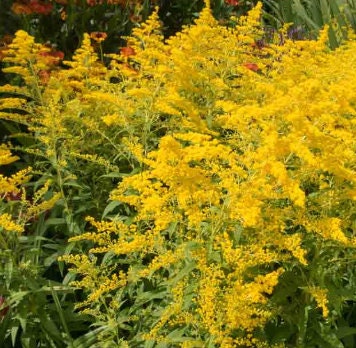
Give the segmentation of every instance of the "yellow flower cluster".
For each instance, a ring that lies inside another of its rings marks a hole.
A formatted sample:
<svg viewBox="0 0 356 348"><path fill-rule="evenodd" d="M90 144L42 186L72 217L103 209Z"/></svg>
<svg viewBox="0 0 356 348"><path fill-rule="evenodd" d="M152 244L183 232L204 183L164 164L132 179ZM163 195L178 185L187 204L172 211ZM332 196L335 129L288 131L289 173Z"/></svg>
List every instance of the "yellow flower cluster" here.
<svg viewBox="0 0 356 348"><path fill-rule="evenodd" d="M49 182L45 183L42 188L37 190L32 198L26 198L26 189L22 186L30 179L29 173L32 168L28 168L14 174L10 177L5 177L0 174L0 198L5 201L9 201L13 200L18 201L19 209L17 220L20 227L15 229L23 231L25 223L34 218L46 210L50 210L61 197L61 193L54 193L49 199L46 196L49 190ZM8 218L9 214L2 215L4 221L10 221ZM4 227L7 231L12 229ZM17 214L12 211L13 214ZM6 210L6 205L4 207Z"/></svg>
<svg viewBox="0 0 356 348"><path fill-rule="evenodd" d="M309 287L307 290L315 300L317 304L317 307L321 309L323 317L327 318L329 314L329 310L327 306L328 303L327 290L319 287Z"/></svg>
<svg viewBox="0 0 356 348"><path fill-rule="evenodd" d="M43 187L37 190L31 200L26 198L26 191L23 185L27 183L31 178L30 173L33 168L26 168L28 169L21 170L8 177L0 174L0 232L4 231L22 233L25 225L29 220L36 217L44 211L53 207L60 197L60 194L55 194L49 199L43 199L49 188L50 182L46 182ZM5 144L0 144L0 166L3 165L9 164L19 159L17 156L13 156L10 150ZM19 206L18 210L13 208L11 210L11 215L7 212L7 208L11 205L11 201L15 201L15 204Z"/></svg>
<svg viewBox="0 0 356 348"><path fill-rule="evenodd" d="M18 187L22 184L27 183L30 178L29 173L31 170L31 168L27 168L16 173L9 177L4 176L0 173L0 194L3 198L6 194L10 193L15 195L20 193L21 191L22 190Z"/></svg>
<svg viewBox="0 0 356 348"><path fill-rule="evenodd" d="M50 49L44 45L35 43L34 38L29 35L23 30L19 30L16 35L12 43L8 45L6 56L2 61L11 63L11 65L3 69L4 72L17 74L21 76L29 87L38 87L40 79L39 75L41 70L43 71L48 69L49 63L47 55L50 51Z"/></svg>
<svg viewBox="0 0 356 348"><path fill-rule="evenodd" d="M24 227L13 222L11 215L7 214L0 214L0 227L3 231L4 230L11 232L16 232L20 233L24 231Z"/></svg>
<svg viewBox="0 0 356 348"><path fill-rule="evenodd" d="M259 49L253 44L262 37L259 21L260 9L260 5L240 20L236 28L220 27L207 6L194 26L187 27L164 43L158 31L159 23L156 14L127 41L136 53L130 59L115 57L110 73L120 74L122 92L111 85L90 94L90 98L101 100L107 106L102 121L111 128L141 124L143 129L138 137L129 132L122 142L145 170L133 176L126 176L111 194L111 200L129 205L137 212L131 225L110 223L95 223L98 231L77 236L75 240L91 240L98 246L90 252L111 254L141 261L129 271L127 287L142 278L157 279L168 273L168 281L188 267L190 273L180 285L182 294L194 283L194 293L189 301L174 296L159 320L147 333L147 339L168 342L164 333L182 321L176 312L190 318L191 325L207 333L214 343L225 347L242 346L264 346L249 335L273 314L268 308L268 299L283 272L283 263L298 262L305 267L308 263L307 252L302 245L305 232L350 247L354 243L345 232L351 221L334 216L338 202L349 198L355 185L355 97L351 90L356 78L354 70L356 43L352 41L335 52L329 52L323 32L318 41L292 42L287 39L283 46L271 43ZM149 138L163 114L165 118L165 131L156 149L150 150ZM314 296L325 317L327 313L324 293L313 291ZM89 291L89 298L94 298L102 289L80 283ZM83 263L75 261L76 272L84 274ZM263 274L251 272L258 266L268 269ZM269 267L277 262L282 266L274 270ZM235 336L236 330L242 330L242 336ZM135 72L127 75L127 68ZM183 345L189 346L189 339Z"/></svg>
<svg viewBox="0 0 356 348"><path fill-rule="evenodd" d="M12 155L11 151L10 150L6 145L7 144L0 144L0 165L4 165L9 164L19 159L19 157L17 156Z"/></svg>

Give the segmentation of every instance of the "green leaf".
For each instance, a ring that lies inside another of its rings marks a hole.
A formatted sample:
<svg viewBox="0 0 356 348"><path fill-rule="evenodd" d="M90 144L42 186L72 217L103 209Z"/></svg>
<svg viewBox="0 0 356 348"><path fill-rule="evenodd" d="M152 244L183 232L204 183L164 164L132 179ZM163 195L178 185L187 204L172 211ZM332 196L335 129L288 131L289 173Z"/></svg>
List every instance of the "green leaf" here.
<svg viewBox="0 0 356 348"><path fill-rule="evenodd" d="M145 341L144 346L144 348L153 348L155 345L155 341L151 340L147 341L149 340Z"/></svg>
<svg viewBox="0 0 356 348"><path fill-rule="evenodd" d="M356 335L356 328L352 327L348 327L344 326L346 327L339 327L336 332L336 337L340 339L341 339L345 337L353 335Z"/></svg>
<svg viewBox="0 0 356 348"><path fill-rule="evenodd" d="M68 339L72 342L72 338L66 322L62 308L56 291L55 287L52 287L51 292L52 292L52 296L54 300L55 304L60 320L60 321Z"/></svg>
<svg viewBox="0 0 356 348"><path fill-rule="evenodd" d="M153 300L157 300L164 299L167 295L167 290L161 291L155 290L157 291L147 291L139 294L136 299L134 306L131 306L137 308L142 308L143 305Z"/></svg>
<svg viewBox="0 0 356 348"><path fill-rule="evenodd" d="M293 9L294 13L298 16L304 21L308 24L308 26L312 28L313 29L318 30L320 27L308 14L305 7L302 4L300 0L294 0L293 5Z"/></svg>
<svg viewBox="0 0 356 348"><path fill-rule="evenodd" d="M38 312L38 316L40 320L40 324L42 329L55 341L59 343L63 343L63 338L61 332L57 326L55 324L49 317L45 310L39 310Z"/></svg>
<svg viewBox="0 0 356 348"><path fill-rule="evenodd" d="M176 342L182 342L186 340L186 337L183 337L184 333L185 335L186 328L182 328L184 329L178 329L174 330L167 335L167 337L171 340L169 341Z"/></svg>
<svg viewBox="0 0 356 348"><path fill-rule="evenodd" d="M190 261L192 262L187 263L184 268L183 268L173 277L166 281L167 285L172 286L173 286L186 276L190 274L195 268L196 266L196 262L194 261Z"/></svg>
<svg viewBox="0 0 356 348"><path fill-rule="evenodd" d="M80 189L83 189L83 186L79 184L78 183L77 181L73 180L70 180L66 181L64 184L63 182L63 186L76 187Z"/></svg>
<svg viewBox="0 0 356 348"><path fill-rule="evenodd" d="M344 346L340 340L333 334L323 334L325 333L321 334L321 337L325 343L329 343L331 345L328 347L333 348L344 348ZM327 345L323 344L324 347L327 347L325 346Z"/></svg>
<svg viewBox="0 0 356 348"><path fill-rule="evenodd" d="M19 328L19 326L13 326L11 329L11 337L12 345L15 346L16 339Z"/></svg>
<svg viewBox="0 0 356 348"><path fill-rule="evenodd" d="M323 0L319 0L320 2L320 7L323 23L323 25L326 24L330 23L331 19L330 7L329 6L329 1Z"/></svg>
<svg viewBox="0 0 356 348"><path fill-rule="evenodd" d="M102 219L103 219L111 212L117 207L122 204L121 202L117 201L111 201L106 207L104 210L103 214L102 215Z"/></svg>
<svg viewBox="0 0 356 348"><path fill-rule="evenodd" d="M28 95L23 94L15 92L10 92L6 91L6 92L1 91L0 94L0 98L15 98L24 99L28 101L34 101L33 97L32 97Z"/></svg>
<svg viewBox="0 0 356 348"><path fill-rule="evenodd" d="M63 218L50 218L46 220L45 224L46 226L55 225L59 225L66 224L66 220Z"/></svg>
<svg viewBox="0 0 356 348"><path fill-rule="evenodd" d="M117 172L114 172L100 176L100 178L121 178L129 175L127 174Z"/></svg>
<svg viewBox="0 0 356 348"><path fill-rule="evenodd" d="M22 301L24 297L26 297L29 293L30 295L30 291L17 291L19 292L12 293L9 300L10 302L10 306L14 306L12 305L17 304Z"/></svg>
<svg viewBox="0 0 356 348"><path fill-rule="evenodd" d="M89 348L93 346L97 341L98 335L105 329L102 327L100 327L94 330L90 330L89 332L82 336L78 338L73 341L72 346L74 348Z"/></svg>
<svg viewBox="0 0 356 348"><path fill-rule="evenodd" d="M283 0L279 2L279 6L285 23L290 22L292 22L294 17L293 18L293 13L292 2L290 1L283 1Z"/></svg>

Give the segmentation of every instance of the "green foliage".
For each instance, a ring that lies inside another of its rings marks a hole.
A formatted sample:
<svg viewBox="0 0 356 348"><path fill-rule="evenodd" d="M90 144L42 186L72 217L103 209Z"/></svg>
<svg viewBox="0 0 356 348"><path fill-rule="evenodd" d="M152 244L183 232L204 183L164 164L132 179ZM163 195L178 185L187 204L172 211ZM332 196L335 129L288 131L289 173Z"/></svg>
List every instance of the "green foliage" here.
<svg viewBox="0 0 356 348"><path fill-rule="evenodd" d="M329 28L329 34L330 46L334 48L340 45L347 36L349 29L356 30L356 4L354 0L295 0L265 0L266 12L268 13L267 17L274 26L280 27L287 23L293 23L296 28L303 28L308 30L314 38L317 36L321 28L328 24Z"/></svg>
<svg viewBox="0 0 356 348"><path fill-rule="evenodd" d="M22 236L11 230L15 227L2 223L0 230L0 292L2 300L0 339L3 347L71 347L75 337L85 332L90 318L81 317L73 312L76 297L73 291L66 283L62 284L62 277L59 272L57 258L59 254L64 252L64 237L56 234L53 228L53 218L48 216L50 207L48 198L53 195L48 192L44 193L47 199L35 207L35 202L26 201L24 197L25 191L21 191L24 193L8 192L0 205L1 216L10 212L14 219L17 218L17 224L25 225ZM27 185L22 186L22 190L26 189L26 194L35 198L36 193ZM36 182L35 186L40 185L40 181Z"/></svg>

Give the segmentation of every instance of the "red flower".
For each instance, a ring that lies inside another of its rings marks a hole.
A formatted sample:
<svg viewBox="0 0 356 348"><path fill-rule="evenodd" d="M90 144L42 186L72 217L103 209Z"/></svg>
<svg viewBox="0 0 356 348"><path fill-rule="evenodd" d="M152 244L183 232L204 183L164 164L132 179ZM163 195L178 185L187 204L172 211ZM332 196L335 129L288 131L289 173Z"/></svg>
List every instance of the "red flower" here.
<svg viewBox="0 0 356 348"><path fill-rule="evenodd" d="M17 2L14 2L11 8L12 11L16 14L20 14L29 15L34 13L39 14L47 15L51 13L53 6L51 3L47 3L40 0L21 0Z"/></svg>
<svg viewBox="0 0 356 348"><path fill-rule="evenodd" d="M101 5L103 4L103 0L86 0L87 4L92 7L97 5Z"/></svg>
<svg viewBox="0 0 356 348"><path fill-rule="evenodd" d="M50 55L53 57L58 58L58 60L63 60L64 58L64 53L61 51L54 51L50 52Z"/></svg>
<svg viewBox="0 0 356 348"><path fill-rule="evenodd" d="M258 65L255 63L247 63L243 64L243 66L252 71L257 72L259 69Z"/></svg>
<svg viewBox="0 0 356 348"><path fill-rule="evenodd" d="M239 1L237 0L225 0L225 3L231 6L237 6L239 5Z"/></svg>
<svg viewBox="0 0 356 348"><path fill-rule="evenodd" d="M33 13L41 14L46 15L50 14L53 8L53 4L41 2L37 0L31 0L29 4L29 6L31 9Z"/></svg>

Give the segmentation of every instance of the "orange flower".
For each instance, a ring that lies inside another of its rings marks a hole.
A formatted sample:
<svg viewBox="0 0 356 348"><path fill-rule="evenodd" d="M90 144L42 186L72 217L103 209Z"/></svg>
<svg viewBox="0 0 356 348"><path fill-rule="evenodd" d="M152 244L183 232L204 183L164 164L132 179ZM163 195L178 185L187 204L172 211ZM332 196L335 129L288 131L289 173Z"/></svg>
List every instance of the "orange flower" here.
<svg viewBox="0 0 356 348"><path fill-rule="evenodd" d="M0 62L3 60L6 55L6 47L1 47L0 50Z"/></svg>
<svg viewBox="0 0 356 348"><path fill-rule="evenodd" d="M14 36L7 34L3 36L0 40L0 46L6 45L5 46L10 44L13 40Z"/></svg>
<svg viewBox="0 0 356 348"><path fill-rule="evenodd" d="M120 50L121 55L125 57L130 57L128 56L134 55L136 54L135 50L131 47L127 46L129 47L122 47Z"/></svg>
<svg viewBox="0 0 356 348"><path fill-rule="evenodd" d="M44 85L48 84L50 77L51 73L49 71L45 70L40 70L38 73L39 78L42 85Z"/></svg>
<svg viewBox="0 0 356 348"><path fill-rule="evenodd" d="M130 18L129 16L131 22L136 23L142 22L142 16L138 14L132 14L131 16L130 14Z"/></svg>
<svg viewBox="0 0 356 348"><path fill-rule="evenodd" d="M252 71L257 72L259 69L258 65L255 63L247 63L243 64L243 66Z"/></svg>
<svg viewBox="0 0 356 348"><path fill-rule="evenodd" d="M29 5L16 2L14 2L11 7L12 12L18 15L22 14L27 15L33 13L33 11Z"/></svg>
<svg viewBox="0 0 356 348"><path fill-rule="evenodd" d="M8 45L12 42L13 38L13 36L9 35L4 35L0 40L0 61L6 56L6 52L8 48Z"/></svg>
<svg viewBox="0 0 356 348"><path fill-rule="evenodd" d="M106 39L107 38L107 34L104 32L92 32L90 35L91 39L92 39L97 42L100 43Z"/></svg>
<svg viewBox="0 0 356 348"><path fill-rule="evenodd" d="M65 21L67 18L67 14L65 10L63 8L60 12L60 16L63 21Z"/></svg>
<svg viewBox="0 0 356 348"><path fill-rule="evenodd" d="M42 52L41 51L40 56L48 58L47 59L47 64L50 65L57 65L61 62L60 61L64 59L64 53L61 51L55 51L53 50L49 52Z"/></svg>

